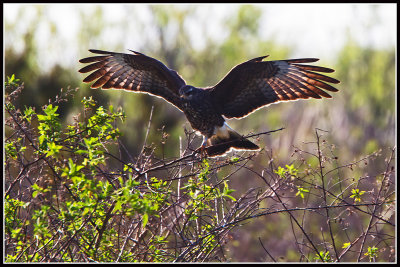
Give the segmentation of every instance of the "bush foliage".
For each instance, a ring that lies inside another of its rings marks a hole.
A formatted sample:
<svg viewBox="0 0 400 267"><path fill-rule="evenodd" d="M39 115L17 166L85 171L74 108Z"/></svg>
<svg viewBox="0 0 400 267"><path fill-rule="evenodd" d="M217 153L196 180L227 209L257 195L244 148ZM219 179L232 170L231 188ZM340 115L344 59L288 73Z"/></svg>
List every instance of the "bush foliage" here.
<svg viewBox="0 0 400 267"><path fill-rule="evenodd" d="M362 261L394 261L394 229L394 148L383 151L376 151L361 158L344 164L339 159L340 152L323 138L330 133L315 128L315 140L304 144L302 148L294 147L292 156L297 158L290 164L277 164L273 152L265 149L257 153L236 153L231 157L207 159L193 150L194 134L188 131L186 137L187 145L182 144L179 158L157 158L154 146L144 144L139 155L130 155L120 140L121 132L118 128L119 123L124 123L126 116L122 110L116 111L111 105L107 108L100 106L89 96L81 99L81 113L75 115L71 122L62 125L58 111L60 103L69 101L76 94L74 89L61 90L59 94L39 111L32 107L15 107L16 100L24 91L24 85L13 77L6 82L5 191L4 197L5 233L5 262L135 262L230 261L234 250L242 245L235 243L236 236L245 224L256 224L263 217L263 227L257 239L251 241L261 249L265 261L293 260L311 262ZM244 179L251 174L260 181L260 186L245 188L233 188L231 180ZM272 242L279 240L292 243L287 248L292 254L278 255ZM385 157L384 169L371 173L363 173L368 164ZM268 158L267 163L261 166L257 158ZM130 161L121 155L128 153Z"/></svg>

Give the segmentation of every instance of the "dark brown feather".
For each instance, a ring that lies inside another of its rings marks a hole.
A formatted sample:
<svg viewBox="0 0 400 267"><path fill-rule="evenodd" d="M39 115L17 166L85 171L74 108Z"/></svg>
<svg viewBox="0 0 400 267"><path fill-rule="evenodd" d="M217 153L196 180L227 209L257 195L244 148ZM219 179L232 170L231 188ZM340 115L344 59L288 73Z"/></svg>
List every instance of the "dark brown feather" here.
<svg viewBox="0 0 400 267"><path fill-rule="evenodd" d="M182 110L182 104L179 95L179 89L187 83L178 75L176 71L170 69L158 60L137 52L131 51L135 54L129 54L110 52L91 49L89 51L96 54L100 54L103 56L94 56L81 59L79 62L84 63L92 63L80 69L79 72L84 73L92 72L83 81L87 83L94 82L90 88L99 88L108 89L112 88L117 89L122 89L152 94L163 98Z"/></svg>
<svg viewBox="0 0 400 267"><path fill-rule="evenodd" d="M275 102L296 100L298 99L319 98L323 97L330 98L332 96L323 90L334 92L338 91L336 88L326 83L338 84L338 80L316 72L330 73L335 70L323 67L308 65L303 65L300 63L308 63L320 60L316 58L295 59L274 61L261 61L262 57L239 64L235 67L216 85L209 89L209 93L222 115L228 118L241 118L262 107Z"/></svg>

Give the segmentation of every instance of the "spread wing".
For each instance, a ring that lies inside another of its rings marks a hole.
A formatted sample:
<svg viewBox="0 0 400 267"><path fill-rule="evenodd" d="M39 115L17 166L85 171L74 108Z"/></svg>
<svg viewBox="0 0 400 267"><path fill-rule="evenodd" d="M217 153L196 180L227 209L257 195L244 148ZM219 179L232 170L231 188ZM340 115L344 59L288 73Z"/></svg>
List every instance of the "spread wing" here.
<svg viewBox="0 0 400 267"><path fill-rule="evenodd" d="M163 98L177 107L182 110L181 103L179 96L179 88L186 84L184 80L179 76L177 72L168 68L161 62L153 58L137 52L131 51L135 54L129 54L110 52L90 49L90 52L101 55L81 59L79 62L84 63L92 63L78 70L82 73L93 72L82 81L87 83L95 81L90 88L99 88L108 89L112 88L117 89L124 89L130 91L147 93L153 95Z"/></svg>
<svg viewBox="0 0 400 267"><path fill-rule="evenodd" d="M332 97L324 90L335 92L339 90L326 83L338 84L338 80L315 72L322 72L329 73L335 70L323 67L300 64L318 61L320 59L309 58L272 61L262 61L266 56L253 59L238 65L231 70L217 85L208 89L215 102L215 106L219 108L222 115L228 118L240 118L245 116L266 105L277 102L311 98Z"/></svg>

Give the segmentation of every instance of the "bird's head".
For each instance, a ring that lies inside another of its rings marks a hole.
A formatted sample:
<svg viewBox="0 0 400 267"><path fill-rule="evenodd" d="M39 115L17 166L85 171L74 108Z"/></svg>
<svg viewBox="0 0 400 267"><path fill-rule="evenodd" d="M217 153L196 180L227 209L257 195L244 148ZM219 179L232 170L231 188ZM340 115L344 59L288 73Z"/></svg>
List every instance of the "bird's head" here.
<svg viewBox="0 0 400 267"><path fill-rule="evenodd" d="M199 89L192 86L186 85L182 87L181 87L179 91L180 97L185 100L189 100L189 101L193 99L193 96L197 94L199 90Z"/></svg>

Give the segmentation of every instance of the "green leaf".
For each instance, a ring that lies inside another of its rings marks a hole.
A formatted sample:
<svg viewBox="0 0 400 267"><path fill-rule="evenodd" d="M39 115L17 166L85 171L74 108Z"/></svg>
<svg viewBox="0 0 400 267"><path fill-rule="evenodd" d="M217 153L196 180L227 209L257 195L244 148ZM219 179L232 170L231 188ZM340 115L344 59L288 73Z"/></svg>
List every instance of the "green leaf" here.
<svg viewBox="0 0 400 267"><path fill-rule="evenodd" d="M308 193L310 191L307 189L305 189L301 187L298 187L298 193L297 191L296 196L300 195L300 197L304 199L304 193Z"/></svg>
<svg viewBox="0 0 400 267"><path fill-rule="evenodd" d="M149 217L147 213L144 213L142 219L142 226L143 228L147 225Z"/></svg>
<svg viewBox="0 0 400 267"><path fill-rule="evenodd" d="M350 198L354 198L354 202L361 202L361 197L365 192L366 191L361 191L358 189L352 189L352 196L351 194Z"/></svg>
<svg viewBox="0 0 400 267"><path fill-rule="evenodd" d="M342 248L346 248L350 246L351 244L349 241L348 243L344 243L342 247Z"/></svg>
<svg viewBox="0 0 400 267"><path fill-rule="evenodd" d="M17 86L19 81L20 81L20 79L16 79L15 76L15 74L12 74L11 77L7 76L7 81L5 83L6 87L8 85Z"/></svg>

